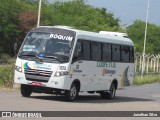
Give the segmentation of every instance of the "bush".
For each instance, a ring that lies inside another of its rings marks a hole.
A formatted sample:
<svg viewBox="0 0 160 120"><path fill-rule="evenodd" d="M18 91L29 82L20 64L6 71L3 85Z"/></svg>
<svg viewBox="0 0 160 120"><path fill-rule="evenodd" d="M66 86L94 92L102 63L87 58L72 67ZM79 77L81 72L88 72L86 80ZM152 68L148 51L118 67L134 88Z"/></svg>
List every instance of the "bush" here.
<svg viewBox="0 0 160 120"><path fill-rule="evenodd" d="M133 84L136 85L149 84L157 82L160 82L160 75L145 75L147 76L143 76L142 80L140 76L136 76L134 79Z"/></svg>
<svg viewBox="0 0 160 120"><path fill-rule="evenodd" d="M5 64L9 63L9 59L12 58L7 54L0 54L0 64Z"/></svg>
<svg viewBox="0 0 160 120"><path fill-rule="evenodd" d="M9 64L11 65L0 65L0 86L3 86L9 88L13 88L13 84L14 72L14 64Z"/></svg>

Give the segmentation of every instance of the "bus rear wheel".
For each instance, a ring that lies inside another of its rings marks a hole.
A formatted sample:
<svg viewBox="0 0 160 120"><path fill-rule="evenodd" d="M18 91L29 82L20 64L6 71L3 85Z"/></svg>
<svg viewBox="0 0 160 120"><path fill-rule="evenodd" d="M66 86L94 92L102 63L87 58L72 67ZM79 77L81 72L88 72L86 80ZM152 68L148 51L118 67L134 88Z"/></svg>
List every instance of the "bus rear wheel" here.
<svg viewBox="0 0 160 120"><path fill-rule="evenodd" d="M115 97L116 92L116 88L114 84L112 83L110 87L110 90L108 91L104 91L100 93L101 98L106 99L114 99Z"/></svg>
<svg viewBox="0 0 160 120"><path fill-rule="evenodd" d="M75 101L78 97L79 94L78 87L77 85L73 83L71 86L70 90L68 90L65 92L65 96L67 101Z"/></svg>
<svg viewBox="0 0 160 120"><path fill-rule="evenodd" d="M21 95L24 97L29 97L31 95L32 91L32 86L22 84L21 87Z"/></svg>

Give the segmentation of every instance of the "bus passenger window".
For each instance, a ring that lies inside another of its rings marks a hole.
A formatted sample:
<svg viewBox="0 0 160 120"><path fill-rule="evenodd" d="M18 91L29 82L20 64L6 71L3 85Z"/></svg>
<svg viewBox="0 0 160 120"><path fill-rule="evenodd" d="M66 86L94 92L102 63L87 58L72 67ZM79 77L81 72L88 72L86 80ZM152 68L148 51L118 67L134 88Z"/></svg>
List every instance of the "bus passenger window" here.
<svg viewBox="0 0 160 120"><path fill-rule="evenodd" d="M112 61L115 62L120 62L120 45L112 45Z"/></svg>
<svg viewBox="0 0 160 120"><path fill-rule="evenodd" d="M93 42L91 42L91 60L100 61L101 59L101 43Z"/></svg>
<svg viewBox="0 0 160 120"><path fill-rule="evenodd" d="M111 60L111 44L102 44L102 60L105 61L110 62Z"/></svg>
<svg viewBox="0 0 160 120"><path fill-rule="evenodd" d="M90 60L90 41L83 41L82 46L83 52L82 50L83 60Z"/></svg>
<svg viewBox="0 0 160 120"><path fill-rule="evenodd" d="M129 57L130 47L128 46L121 46L121 61L124 62L129 62Z"/></svg>
<svg viewBox="0 0 160 120"><path fill-rule="evenodd" d="M132 47L130 47L130 55L129 59L130 57L130 62L133 63L134 61L134 48Z"/></svg>

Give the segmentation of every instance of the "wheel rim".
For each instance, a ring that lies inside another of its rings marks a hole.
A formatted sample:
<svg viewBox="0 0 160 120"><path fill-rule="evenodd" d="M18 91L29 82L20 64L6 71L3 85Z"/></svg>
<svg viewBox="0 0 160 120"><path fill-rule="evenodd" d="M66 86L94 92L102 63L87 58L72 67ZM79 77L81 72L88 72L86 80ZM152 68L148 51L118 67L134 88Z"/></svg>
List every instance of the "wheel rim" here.
<svg viewBox="0 0 160 120"><path fill-rule="evenodd" d="M71 99L75 99L76 95L77 95L77 91L76 87L72 87L70 91L70 97Z"/></svg>

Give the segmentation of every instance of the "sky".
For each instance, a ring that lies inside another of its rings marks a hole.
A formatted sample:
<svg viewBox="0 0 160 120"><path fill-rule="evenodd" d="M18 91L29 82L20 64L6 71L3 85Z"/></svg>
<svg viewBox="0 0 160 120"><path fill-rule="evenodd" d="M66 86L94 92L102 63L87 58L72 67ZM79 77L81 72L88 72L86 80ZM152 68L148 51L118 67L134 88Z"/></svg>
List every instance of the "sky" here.
<svg viewBox="0 0 160 120"><path fill-rule="evenodd" d="M95 7L102 8L102 7L107 9L109 12L113 13L113 14L115 18L119 18L121 22L120 21L120 25L124 26L125 27L130 25L133 24L134 21L138 19L145 21L146 21L147 10L148 0L85 0L87 4ZM148 22L153 24L157 24L155 25L160 26L160 0L150 0L149 14L148 18ZM53 0L48 0L51 1L55 1ZM62 0L64 1L66 0Z"/></svg>

